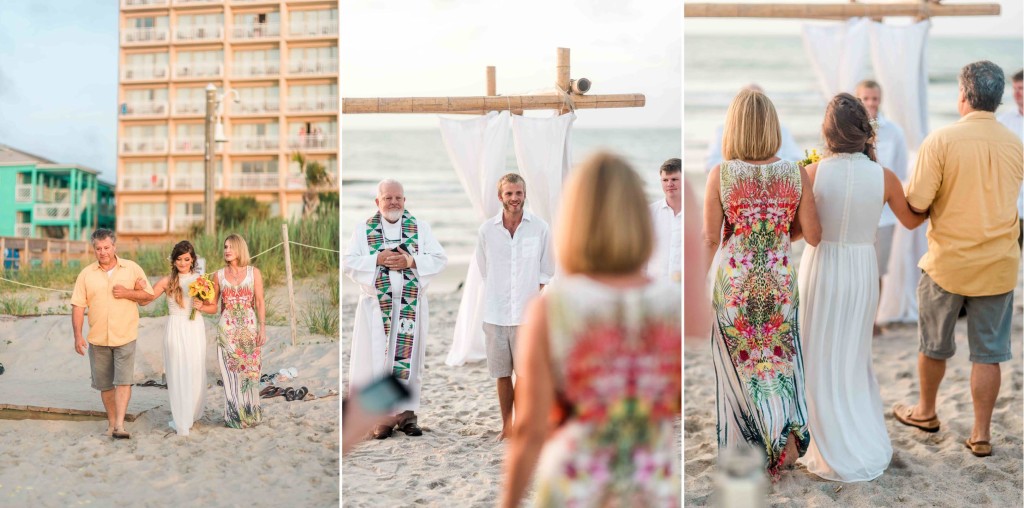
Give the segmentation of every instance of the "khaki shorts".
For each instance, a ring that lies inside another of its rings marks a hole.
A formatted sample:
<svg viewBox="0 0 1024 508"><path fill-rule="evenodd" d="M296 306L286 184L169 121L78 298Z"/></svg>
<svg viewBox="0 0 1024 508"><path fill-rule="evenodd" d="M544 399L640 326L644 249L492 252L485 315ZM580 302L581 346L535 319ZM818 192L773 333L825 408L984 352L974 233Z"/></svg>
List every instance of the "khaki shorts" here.
<svg viewBox="0 0 1024 508"><path fill-rule="evenodd" d="M877 231L875 246L874 244L878 266L878 272L880 277L887 273L888 264L892 248L892 242L895 229L894 224L889 226L879 227Z"/></svg>
<svg viewBox="0 0 1024 508"><path fill-rule="evenodd" d="M514 370L516 350L516 337L519 326L503 326L483 323L483 329L485 333L488 371L492 378L499 378L510 377Z"/></svg>
<svg viewBox="0 0 1024 508"><path fill-rule="evenodd" d="M88 352L90 363L92 383L93 388L100 391L107 391L112 389L116 386L130 386L134 380L134 364L136 341L132 341L127 344L115 347L101 346L88 344Z"/></svg>
<svg viewBox="0 0 1024 508"><path fill-rule="evenodd" d="M969 297L948 292L935 283L927 273L923 273L918 286L920 352L931 358L942 360L952 357L955 353L954 327L961 307L965 308L968 322L968 342L971 362L987 364L1000 363L1011 359L1011 331L1013 292L991 296Z"/></svg>

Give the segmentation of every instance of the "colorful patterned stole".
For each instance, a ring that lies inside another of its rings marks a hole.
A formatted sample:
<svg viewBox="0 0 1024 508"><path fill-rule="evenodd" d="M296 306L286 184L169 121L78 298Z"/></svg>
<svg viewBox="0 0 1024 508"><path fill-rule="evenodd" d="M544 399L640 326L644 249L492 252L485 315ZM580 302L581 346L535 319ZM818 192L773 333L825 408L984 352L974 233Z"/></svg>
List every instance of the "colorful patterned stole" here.
<svg viewBox="0 0 1024 508"><path fill-rule="evenodd" d="M412 268L401 270L402 278L402 289L398 320L398 328L394 356L393 375L398 379L409 380L412 356L416 330L416 311L418 303L419 282ZM384 266L376 266L375 285L383 322L386 344L390 344L390 337L392 324L393 302L391 287L390 270ZM401 219L401 237L400 244L406 246L410 254L414 255L418 253L418 229L416 219L404 209ZM375 255L384 249L385 241L381 214L378 210L367 222L366 236L370 252ZM387 357L387 345L384 356Z"/></svg>

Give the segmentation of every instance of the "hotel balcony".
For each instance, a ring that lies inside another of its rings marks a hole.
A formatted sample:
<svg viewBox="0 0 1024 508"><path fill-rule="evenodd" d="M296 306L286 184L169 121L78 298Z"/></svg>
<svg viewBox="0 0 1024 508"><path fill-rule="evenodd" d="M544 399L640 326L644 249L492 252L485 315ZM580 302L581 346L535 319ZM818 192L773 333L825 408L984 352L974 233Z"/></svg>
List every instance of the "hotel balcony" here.
<svg viewBox="0 0 1024 508"><path fill-rule="evenodd" d="M124 68L122 76L124 81L130 81L137 82L157 80L166 80L168 76L168 66L164 65L148 65L144 66L129 66Z"/></svg>
<svg viewBox="0 0 1024 508"><path fill-rule="evenodd" d="M129 10L132 9L139 9L163 7L167 7L169 3L169 0L122 0L121 4L123 9Z"/></svg>
<svg viewBox="0 0 1024 508"><path fill-rule="evenodd" d="M280 37L280 23L258 23L248 26L235 26L232 30L232 40L240 41L276 38Z"/></svg>
<svg viewBox="0 0 1024 508"><path fill-rule="evenodd" d="M293 75L309 75L336 74L338 71L338 62L335 60L302 60L289 62L289 73Z"/></svg>
<svg viewBox="0 0 1024 508"><path fill-rule="evenodd" d="M176 138L174 142L173 149L174 153L189 153L193 154L198 153L204 153L205 149L205 136L201 135L202 136L188 136Z"/></svg>
<svg viewBox="0 0 1024 508"><path fill-rule="evenodd" d="M279 147L279 140L276 134L273 136L253 136L245 137L233 136L230 140L232 152L240 153L251 153L276 152Z"/></svg>
<svg viewBox="0 0 1024 508"><path fill-rule="evenodd" d="M244 173L240 174L232 174L230 180L230 190L277 190L280 186L280 178L278 173Z"/></svg>
<svg viewBox="0 0 1024 508"><path fill-rule="evenodd" d="M205 115L206 104L205 100L195 100L191 101L174 101L174 115Z"/></svg>
<svg viewBox="0 0 1024 508"><path fill-rule="evenodd" d="M275 114L279 112L280 106L277 100L257 101L244 101L232 105L232 113L238 115L256 115L272 113Z"/></svg>
<svg viewBox="0 0 1024 508"><path fill-rule="evenodd" d="M219 25L207 25L202 26L180 26L175 29L174 34L174 38L175 42L195 42L218 41L222 40L223 36L223 27Z"/></svg>
<svg viewBox="0 0 1024 508"><path fill-rule="evenodd" d="M126 117L159 116L163 116L167 114L167 101L149 101L147 102L127 102L122 104L121 111L121 116Z"/></svg>
<svg viewBox="0 0 1024 508"><path fill-rule="evenodd" d="M22 223L15 223L15 229L14 236L16 237L27 238L31 236L32 228L32 224Z"/></svg>
<svg viewBox="0 0 1024 508"><path fill-rule="evenodd" d="M288 108L289 112L336 112L338 109L338 97L334 96L325 96L323 97L293 97L288 99Z"/></svg>
<svg viewBox="0 0 1024 508"><path fill-rule="evenodd" d="M65 188L44 187L37 189L36 200L41 202L55 204L70 204L70 191Z"/></svg>
<svg viewBox="0 0 1024 508"><path fill-rule="evenodd" d="M163 191L167 190L167 176L164 174L154 174L150 175L122 175L121 182L120 191Z"/></svg>
<svg viewBox="0 0 1024 508"><path fill-rule="evenodd" d="M41 222L56 221L68 221L77 216L77 214L70 203L43 203L41 204L36 204L33 209L33 221L37 223Z"/></svg>
<svg viewBox="0 0 1024 508"><path fill-rule="evenodd" d="M194 175L184 174L171 177L171 190L198 191L205 190L206 186L205 176L201 175ZM223 190L222 175L215 175L214 180L214 186L216 190Z"/></svg>
<svg viewBox="0 0 1024 508"><path fill-rule="evenodd" d="M15 189L15 202L33 202L33 184L16 184Z"/></svg>
<svg viewBox="0 0 1024 508"><path fill-rule="evenodd" d="M239 78L259 77L276 76L280 74L280 63L275 61L272 62L236 63L232 69L232 77Z"/></svg>
<svg viewBox="0 0 1024 508"><path fill-rule="evenodd" d="M165 27L143 27L139 28L133 27L125 27L122 33L122 43L125 45L140 45L167 44L169 39L169 30Z"/></svg>
<svg viewBox="0 0 1024 508"><path fill-rule="evenodd" d="M322 20L313 22L299 23L295 23L291 24L289 33L291 37L301 38L338 37L338 24L337 20Z"/></svg>
<svg viewBox="0 0 1024 508"><path fill-rule="evenodd" d="M123 155L163 155L167 153L168 147L168 140L165 138L132 138L128 139L123 139L120 144L120 153Z"/></svg>
<svg viewBox="0 0 1024 508"><path fill-rule="evenodd" d="M317 134L295 135L289 136L288 141L289 149L306 152L325 151L338 151L337 135L333 133Z"/></svg>
<svg viewBox="0 0 1024 508"><path fill-rule="evenodd" d="M219 4L223 3L223 0L173 0L174 6L195 6L210 5Z"/></svg>
<svg viewBox="0 0 1024 508"><path fill-rule="evenodd" d="M133 233L162 233L167 231L167 217L155 216L136 216L124 215L119 217L117 226L118 232Z"/></svg>
<svg viewBox="0 0 1024 508"><path fill-rule="evenodd" d="M203 63L177 64L175 68L175 77L183 79L190 78L204 78L221 77L223 74L223 64L218 62L201 62Z"/></svg>
<svg viewBox="0 0 1024 508"><path fill-rule="evenodd" d="M203 223L206 218L202 215L175 215L171 222L171 230L177 232L187 231L193 225L197 223Z"/></svg>
<svg viewBox="0 0 1024 508"><path fill-rule="evenodd" d="M276 0L231 0L231 4L246 5L269 4L273 4L275 5L280 3Z"/></svg>

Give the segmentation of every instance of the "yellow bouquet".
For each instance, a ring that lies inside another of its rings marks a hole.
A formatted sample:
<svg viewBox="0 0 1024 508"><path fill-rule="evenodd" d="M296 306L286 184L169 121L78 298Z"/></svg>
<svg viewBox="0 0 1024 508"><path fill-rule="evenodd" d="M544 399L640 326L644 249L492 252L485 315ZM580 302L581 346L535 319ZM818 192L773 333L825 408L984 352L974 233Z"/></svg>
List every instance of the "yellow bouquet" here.
<svg viewBox="0 0 1024 508"><path fill-rule="evenodd" d="M207 303L212 303L216 297L216 293L214 285L208 275L202 275L189 285L189 296L192 298L198 298ZM197 308L193 307L190 314L190 320L194 320Z"/></svg>
<svg viewBox="0 0 1024 508"><path fill-rule="evenodd" d="M816 149L812 149L809 153L806 149L805 152L805 159L796 162L802 168L814 163L818 162L821 158Z"/></svg>

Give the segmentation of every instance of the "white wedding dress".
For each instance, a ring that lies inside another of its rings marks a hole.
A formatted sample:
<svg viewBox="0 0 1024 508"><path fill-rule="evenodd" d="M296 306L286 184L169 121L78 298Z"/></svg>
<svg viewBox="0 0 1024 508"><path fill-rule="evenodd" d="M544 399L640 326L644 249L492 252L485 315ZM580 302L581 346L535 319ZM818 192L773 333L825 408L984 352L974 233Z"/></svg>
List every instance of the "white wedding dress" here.
<svg viewBox="0 0 1024 508"><path fill-rule="evenodd" d="M178 435L187 436L192 425L203 416L204 401L206 388L206 355L207 347L204 320L198 310L194 320L190 320L191 300L188 295L188 285L199 277L197 273L178 278L185 307L179 306L173 297L167 299L169 315L167 322L164 344L164 355L165 371L172 416L171 425Z"/></svg>
<svg viewBox="0 0 1024 508"><path fill-rule="evenodd" d="M802 342L811 443L805 456L800 460L809 471L825 479L849 482L872 480L882 474L890 462L892 449L884 421L880 390L872 366L872 327L879 296L877 259L873 248L884 197L884 176L882 167L862 154L839 154L819 162L813 189L814 197L822 228L822 240L817 247L807 247L803 252L798 278L801 312L799 319Z"/></svg>

